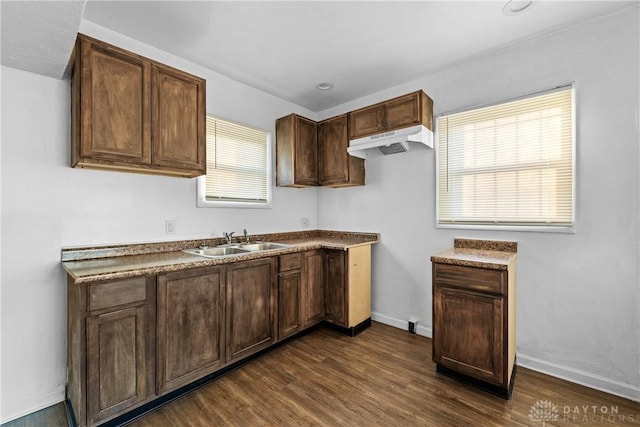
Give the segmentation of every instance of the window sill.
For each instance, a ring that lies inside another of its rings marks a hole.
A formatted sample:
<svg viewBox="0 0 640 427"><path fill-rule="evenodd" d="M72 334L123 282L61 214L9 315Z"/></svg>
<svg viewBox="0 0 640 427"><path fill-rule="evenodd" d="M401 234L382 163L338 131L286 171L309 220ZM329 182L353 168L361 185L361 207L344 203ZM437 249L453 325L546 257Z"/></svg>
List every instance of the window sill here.
<svg viewBox="0 0 640 427"><path fill-rule="evenodd" d="M490 231L506 231L529 232L553 233L568 234L576 234L576 230L575 225L571 226L523 226L493 225L459 224L436 224L436 228L445 229L481 230Z"/></svg>

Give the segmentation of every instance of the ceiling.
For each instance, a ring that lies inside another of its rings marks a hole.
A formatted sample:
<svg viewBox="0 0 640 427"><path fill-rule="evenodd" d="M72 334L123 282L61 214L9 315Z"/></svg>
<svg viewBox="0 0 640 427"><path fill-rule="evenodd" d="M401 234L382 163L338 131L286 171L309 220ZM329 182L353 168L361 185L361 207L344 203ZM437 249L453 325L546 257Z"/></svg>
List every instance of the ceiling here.
<svg viewBox="0 0 640 427"><path fill-rule="evenodd" d="M507 48L581 22L625 8L628 13L638 13L638 1L577 1L537 0L521 14L505 14L501 12L506 1L320 1L103 1L93 0L26 2L13 2L2 0L2 64L60 78L64 72L81 19L100 25L312 110L320 111L446 68L474 57ZM335 87L327 91L317 90L316 83L329 82Z"/></svg>

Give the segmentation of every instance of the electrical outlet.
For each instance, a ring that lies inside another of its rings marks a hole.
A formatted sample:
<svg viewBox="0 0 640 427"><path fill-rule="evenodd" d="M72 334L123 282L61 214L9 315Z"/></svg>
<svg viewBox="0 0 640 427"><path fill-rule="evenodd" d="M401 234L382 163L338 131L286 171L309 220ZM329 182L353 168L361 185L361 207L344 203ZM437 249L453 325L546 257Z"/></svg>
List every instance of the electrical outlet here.
<svg viewBox="0 0 640 427"><path fill-rule="evenodd" d="M301 220L301 224L302 228L309 228L309 225L310 221L308 217L302 217Z"/></svg>
<svg viewBox="0 0 640 427"><path fill-rule="evenodd" d="M413 317L410 317L408 321L408 332L410 332L412 334L417 334L417 330L418 322L417 318Z"/></svg>
<svg viewBox="0 0 640 427"><path fill-rule="evenodd" d="M176 220L166 220L165 227L165 233L168 234L175 234L176 232Z"/></svg>

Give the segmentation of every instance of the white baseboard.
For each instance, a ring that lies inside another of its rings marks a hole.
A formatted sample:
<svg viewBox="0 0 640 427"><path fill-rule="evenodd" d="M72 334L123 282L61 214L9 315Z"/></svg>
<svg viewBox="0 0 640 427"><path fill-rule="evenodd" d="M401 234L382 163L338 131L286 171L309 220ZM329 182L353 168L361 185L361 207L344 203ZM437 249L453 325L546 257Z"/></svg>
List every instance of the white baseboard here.
<svg viewBox="0 0 640 427"><path fill-rule="evenodd" d="M65 401L65 390L64 386L60 386L54 391L41 395L36 396L24 397L17 399L13 396L9 399L2 399L0 418L0 425L29 414L36 412L40 410L59 403ZM4 393L6 396L6 389Z"/></svg>
<svg viewBox="0 0 640 427"><path fill-rule="evenodd" d="M638 402L640 402L640 388L596 375L587 372L535 358L518 353L517 356L517 365L571 382L604 392Z"/></svg>
<svg viewBox="0 0 640 427"><path fill-rule="evenodd" d="M371 316L372 320L400 329L407 331L408 325L408 319L400 319L394 318L378 313L372 313ZM424 336L430 338L432 337L432 328L424 326L419 323L416 331L417 335Z"/></svg>

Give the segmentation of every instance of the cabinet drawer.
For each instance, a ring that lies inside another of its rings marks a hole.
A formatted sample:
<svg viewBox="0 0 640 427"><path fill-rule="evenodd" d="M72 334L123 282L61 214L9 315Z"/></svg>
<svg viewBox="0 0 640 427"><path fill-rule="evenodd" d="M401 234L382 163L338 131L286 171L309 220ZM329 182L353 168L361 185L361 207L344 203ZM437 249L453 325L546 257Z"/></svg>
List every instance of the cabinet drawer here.
<svg viewBox="0 0 640 427"><path fill-rule="evenodd" d="M279 258L279 272L287 271L296 269L300 269L302 265L302 253L292 253L294 254L281 255Z"/></svg>
<svg viewBox="0 0 640 427"><path fill-rule="evenodd" d="M87 302L89 311L97 310L110 307L142 301L146 300L146 278L143 277L134 279L122 281L93 284L89 286Z"/></svg>
<svg viewBox="0 0 640 427"><path fill-rule="evenodd" d="M435 263L433 266L433 275L434 285L449 286L501 294L505 294L507 276L505 271L487 269L472 267L457 266L446 264Z"/></svg>

